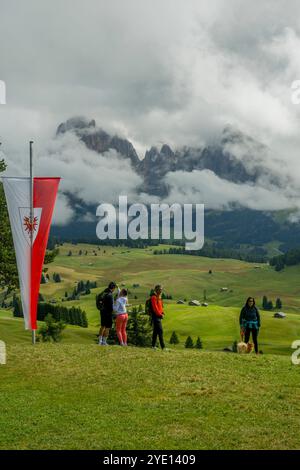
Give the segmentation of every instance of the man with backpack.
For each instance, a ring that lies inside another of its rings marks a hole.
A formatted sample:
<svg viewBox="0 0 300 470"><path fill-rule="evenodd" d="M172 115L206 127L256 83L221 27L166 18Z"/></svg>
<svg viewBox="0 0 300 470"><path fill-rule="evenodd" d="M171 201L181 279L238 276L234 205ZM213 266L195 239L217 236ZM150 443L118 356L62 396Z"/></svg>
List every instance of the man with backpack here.
<svg viewBox="0 0 300 470"><path fill-rule="evenodd" d="M165 350L165 345L163 337L162 319L164 315L163 306L163 302L161 296L163 290L161 285L156 285L150 296L150 312L152 316L153 333L152 338L152 348L155 349L156 347L157 336L158 336L161 348Z"/></svg>
<svg viewBox="0 0 300 470"><path fill-rule="evenodd" d="M114 301L113 297L113 293L117 286L115 282L110 282L109 286L102 292L96 296L96 305L100 312L101 320L101 324L99 332L99 345L107 346L107 338L109 334L110 329L112 326L112 320Z"/></svg>

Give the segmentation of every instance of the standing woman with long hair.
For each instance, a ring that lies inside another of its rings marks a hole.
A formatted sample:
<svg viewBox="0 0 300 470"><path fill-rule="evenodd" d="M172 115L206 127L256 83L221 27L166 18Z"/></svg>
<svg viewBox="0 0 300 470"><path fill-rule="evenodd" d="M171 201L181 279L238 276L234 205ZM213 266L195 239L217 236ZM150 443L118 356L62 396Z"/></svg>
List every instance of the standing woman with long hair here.
<svg viewBox="0 0 300 470"><path fill-rule="evenodd" d="M127 289L122 289L118 294L118 296L114 304L114 309L116 316L116 331L119 342L121 346L127 346L127 334L126 329L127 325L128 317L127 309L128 301L127 295L128 293Z"/></svg>
<svg viewBox="0 0 300 470"><path fill-rule="evenodd" d="M256 354L258 354L258 344L257 339L259 331L260 325L260 315L258 310L255 304L255 299L252 297L248 297L247 301L241 311L239 320L241 329L244 335L244 339L245 343L249 343L250 335L252 332L252 337Z"/></svg>

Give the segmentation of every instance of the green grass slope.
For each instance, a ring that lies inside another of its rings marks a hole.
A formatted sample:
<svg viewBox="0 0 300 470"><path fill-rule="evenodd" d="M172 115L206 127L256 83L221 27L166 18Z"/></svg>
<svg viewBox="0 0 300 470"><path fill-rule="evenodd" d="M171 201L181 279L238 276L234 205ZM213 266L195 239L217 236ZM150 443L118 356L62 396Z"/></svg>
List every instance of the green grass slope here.
<svg viewBox="0 0 300 470"><path fill-rule="evenodd" d="M88 313L89 325L87 329L68 325L60 344L31 344L30 332L24 331L23 319L12 317L11 309L0 310L0 339L7 343L7 365L0 365L0 449L299 449L300 388L299 381L300 366L291 365L291 341L300 338L300 289L297 281L300 270L296 265L278 274L266 265L255 265L235 260L223 260L177 255L154 256L150 248L145 250L105 247L67 244L60 248L60 255L48 267L50 275L57 271L62 277L62 283L51 282L41 286L41 291L47 300L55 299L60 304L66 290L71 293L78 280L97 281L99 287L76 301L64 302L64 306L78 305ZM175 329L181 343L167 352L138 348L100 347L94 344L99 325L99 314L95 307L95 294L112 279L124 284L131 290L129 298L132 304L143 305L151 287L158 282L163 283L167 293L172 294L173 300L165 302L164 332L167 342ZM259 337L259 347L266 353L258 356L227 353L221 351L239 337L239 311L247 296L252 295L260 301L263 294L273 299L281 297L287 317L282 320L272 318L274 313L261 311L262 325ZM205 288L209 307L195 307L175 304L179 298L202 300ZM183 346L188 335L201 337L204 350L185 350ZM88 250L88 255L78 256L79 249ZM227 293L219 290L224 286L228 287ZM141 286L133 289L134 282ZM69 249L74 253L67 257Z"/></svg>
<svg viewBox="0 0 300 470"><path fill-rule="evenodd" d="M239 323L239 309L213 305L206 307L194 307L170 303L166 305L163 324L165 339L167 344L174 330L178 335L180 342L175 349L183 349L186 338L191 335L195 343L198 336L202 339L204 350L220 351L224 348L232 346L233 341L238 340L240 332ZM300 315L290 313L286 319L275 319L271 312L261 312L262 325L259 336L259 349L266 353L290 355L292 342L300 338ZM31 339L30 333L24 330L23 320L19 318L13 318L11 311L0 310L0 338L10 346L20 342L26 344L30 343ZM91 320L89 328L84 328L68 325L62 336L63 343L74 344L93 344L99 329L99 314L94 307L89 316Z"/></svg>
<svg viewBox="0 0 300 470"><path fill-rule="evenodd" d="M274 303L277 297L282 298L284 311L300 313L300 288L298 280L300 275L300 266L290 267L281 272L276 272L268 264L255 264L237 260L227 259L215 259L185 255L153 255L155 247L144 249L129 249L122 247L99 247L95 245L77 244L79 245L64 244L60 249L60 253L52 264L47 265L51 277L54 272L58 272L62 278L62 283L51 282L41 286L41 292L48 300L53 298L60 300L64 295L66 291L70 294L78 281L83 280L97 281L99 286L104 286L112 279L124 284L131 289L131 300L135 303L144 303L145 299L153 285L159 283L163 284L167 293L171 294L175 299L194 298L202 300L204 289L209 303L225 306L233 306L240 307L249 295L254 296L260 306L263 295L267 295ZM88 251L88 255L78 255L79 250ZM221 287L228 287L228 292L220 292ZM134 283L141 284L137 289L132 287ZM73 256L67 256L71 249ZM168 246L158 246L163 250ZM80 302L84 303L86 299L82 298ZM211 269L213 274L208 274Z"/></svg>
<svg viewBox="0 0 300 470"><path fill-rule="evenodd" d="M300 402L299 367L293 366L288 357L268 355L262 356L190 351L178 351L164 352L148 349L112 347L103 348L91 345L60 344L16 345L8 347L8 364L0 367L0 449L222 449L300 449L299 423L300 413Z"/></svg>

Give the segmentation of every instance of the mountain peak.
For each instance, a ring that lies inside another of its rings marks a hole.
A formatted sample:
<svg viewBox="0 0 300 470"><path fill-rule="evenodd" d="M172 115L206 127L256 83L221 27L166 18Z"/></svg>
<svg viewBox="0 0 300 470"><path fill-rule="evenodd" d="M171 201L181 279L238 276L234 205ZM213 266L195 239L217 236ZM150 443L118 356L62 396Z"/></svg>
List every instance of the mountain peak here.
<svg viewBox="0 0 300 470"><path fill-rule="evenodd" d="M69 131L75 131L85 129L95 128L96 127L96 123L94 119L90 120L90 121L86 119L87 118L80 116L76 116L78 117L73 117L69 119L65 122L60 124L57 129L56 134L57 135L62 134Z"/></svg>
<svg viewBox="0 0 300 470"><path fill-rule="evenodd" d="M166 156L167 157L174 157L174 153L170 147L169 145L165 144L161 147L161 149L160 153Z"/></svg>
<svg viewBox="0 0 300 470"><path fill-rule="evenodd" d="M84 142L89 149L101 154L111 149L116 150L116 152L126 158L129 158L134 168L139 165L140 161L136 152L131 142L126 139L118 137L117 135L112 136L110 135L102 129L96 126L96 122L94 119L89 120L84 117L74 117L69 119L65 122L60 124L57 129L56 136L68 132L75 132L79 139Z"/></svg>

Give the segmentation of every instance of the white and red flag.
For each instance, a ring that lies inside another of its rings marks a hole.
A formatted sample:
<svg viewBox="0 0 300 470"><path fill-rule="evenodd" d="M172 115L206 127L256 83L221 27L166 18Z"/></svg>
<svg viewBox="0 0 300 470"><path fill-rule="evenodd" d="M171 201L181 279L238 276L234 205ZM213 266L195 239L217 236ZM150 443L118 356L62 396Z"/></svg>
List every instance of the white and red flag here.
<svg viewBox="0 0 300 470"><path fill-rule="evenodd" d="M44 177L33 177L33 201L32 221L31 218L31 179L28 177L3 177L3 183L8 209L14 245L18 270L22 305L26 329L37 330L37 304L43 265L54 207L60 178Z"/></svg>

